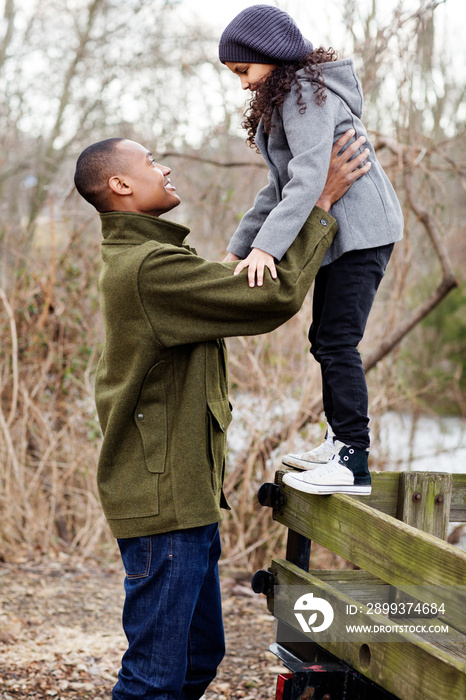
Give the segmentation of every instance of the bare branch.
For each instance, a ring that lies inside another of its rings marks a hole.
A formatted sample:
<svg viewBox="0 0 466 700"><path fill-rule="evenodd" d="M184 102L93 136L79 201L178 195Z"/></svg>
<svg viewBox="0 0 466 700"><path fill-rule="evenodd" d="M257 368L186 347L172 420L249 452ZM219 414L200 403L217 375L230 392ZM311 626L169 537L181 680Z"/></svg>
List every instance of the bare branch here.
<svg viewBox="0 0 466 700"><path fill-rule="evenodd" d="M14 22L16 11L14 0L5 0L4 17L6 24L6 29L5 34L0 44L0 69L3 65L7 56L7 51L13 37L14 26Z"/></svg>
<svg viewBox="0 0 466 700"><path fill-rule="evenodd" d="M188 160L209 164L218 167L224 168L247 167L251 167L265 169L268 167L265 162L261 161L254 162L250 161L223 162L199 156L192 154L188 154L171 151L160 154L158 154L160 158L171 158L175 157Z"/></svg>
<svg viewBox="0 0 466 700"><path fill-rule="evenodd" d="M0 185L9 178L19 173L24 170L27 170L29 166L27 163L19 163L7 169L0 173Z"/></svg>
<svg viewBox="0 0 466 700"><path fill-rule="evenodd" d="M3 289L0 288L0 298L2 301L6 312L9 319L12 350L12 369L13 383L12 396L9 416L5 424L5 428L9 427L15 415L17 406L19 378L18 365L18 341L16 325L13 311L5 293Z"/></svg>

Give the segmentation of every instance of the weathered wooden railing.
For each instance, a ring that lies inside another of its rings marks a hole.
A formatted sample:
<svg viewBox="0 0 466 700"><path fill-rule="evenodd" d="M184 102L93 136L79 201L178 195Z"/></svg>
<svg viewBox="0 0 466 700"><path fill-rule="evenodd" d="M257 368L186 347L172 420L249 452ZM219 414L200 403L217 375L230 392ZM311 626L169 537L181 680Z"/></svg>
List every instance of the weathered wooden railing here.
<svg viewBox="0 0 466 700"><path fill-rule="evenodd" d="M446 541L448 522L466 522L466 473L456 475L420 472L402 473L393 472L373 473L372 496L356 497L342 495L322 496L301 493L282 484L283 470L276 473L275 484L264 484L259 493L260 503L273 507L273 518L289 528L286 560L272 560L270 571L257 573L252 586L267 595L269 609L278 618L277 641L286 649L308 662L337 658L385 691L402 700L466 700L466 552ZM305 590L329 601L334 611L331 635L316 644L311 635L304 635L294 611L297 590ZM407 630L390 635L390 641L361 640L359 636L352 641L347 635L348 610L353 610L352 625L396 625L406 630L415 622L448 625L448 635L426 639ZM316 542L355 565L361 570L308 570L311 541ZM388 618L379 612L388 609L387 603L398 603L389 608L398 612L404 600L421 604L404 607L424 611L424 617ZM432 616L432 610L441 610L439 617ZM280 605L276 604L279 591Z"/></svg>

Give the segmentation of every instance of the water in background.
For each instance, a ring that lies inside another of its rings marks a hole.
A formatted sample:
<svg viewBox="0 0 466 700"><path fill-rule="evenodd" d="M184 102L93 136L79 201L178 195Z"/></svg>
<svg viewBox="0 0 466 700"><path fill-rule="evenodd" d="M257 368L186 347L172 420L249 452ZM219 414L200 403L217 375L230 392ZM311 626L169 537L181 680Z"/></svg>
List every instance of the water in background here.
<svg viewBox="0 0 466 700"><path fill-rule="evenodd" d="M379 467L392 471L433 471L457 473L466 473L466 419L452 417L424 416L418 417L411 414L403 414L395 412L388 412L376 420L378 424L373 431L376 435L371 446L373 468L377 469L377 462L385 466ZM298 412L299 403L285 396L281 402L269 402L261 396L244 394L234 396L233 422L228 433L228 447L232 461L247 448L251 434L251 427L267 436L277 431ZM286 446L287 450L298 453L307 451L324 440L325 423L308 425L305 436L299 433ZM271 470L279 468L284 446L273 452L269 461Z"/></svg>
<svg viewBox="0 0 466 700"><path fill-rule="evenodd" d="M383 468L388 471L432 471L452 473L466 473L466 420L454 417L422 416L392 412L388 412L378 419L374 429L375 437L371 450L373 469ZM296 415L298 403L288 397L284 397L281 403L269 403L262 397L240 394L234 398L234 420L229 430L228 439L229 463L233 462L247 449L251 435L251 426L265 435L279 430L283 423ZM304 452L319 444L324 436L325 424L311 424L306 431L306 437L298 432L286 447L287 450L299 453ZM285 448L281 446L272 453L267 463L271 478L276 469L280 468L281 458ZM466 549L466 526L458 544L461 548ZM452 523L450 527L450 532L458 525Z"/></svg>
<svg viewBox="0 0 466 700"><path fill-rule="evenodd" d="M379 453L387 456L387 470L408 471L435 471L453 473L466 473L466 420L452 417L447 418L426 416L416 417L410 414L402 414L390 412L382 417L380 421Z"/></svg>

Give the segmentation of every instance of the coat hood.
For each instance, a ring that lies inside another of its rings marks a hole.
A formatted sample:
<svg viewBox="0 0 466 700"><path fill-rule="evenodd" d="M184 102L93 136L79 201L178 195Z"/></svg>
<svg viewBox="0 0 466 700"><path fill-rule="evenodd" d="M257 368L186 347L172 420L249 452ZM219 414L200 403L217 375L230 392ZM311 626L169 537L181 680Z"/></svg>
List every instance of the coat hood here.
<svg viewBox="0 0 466 700"><path fill-rule="evenodd" d="M361 118L363 106L363 98L361 85L356 75L352 59L349 58L321 64L326 89L334 93L346 103L353 114ZM300 71L300 75L304 74Z"/></svg>

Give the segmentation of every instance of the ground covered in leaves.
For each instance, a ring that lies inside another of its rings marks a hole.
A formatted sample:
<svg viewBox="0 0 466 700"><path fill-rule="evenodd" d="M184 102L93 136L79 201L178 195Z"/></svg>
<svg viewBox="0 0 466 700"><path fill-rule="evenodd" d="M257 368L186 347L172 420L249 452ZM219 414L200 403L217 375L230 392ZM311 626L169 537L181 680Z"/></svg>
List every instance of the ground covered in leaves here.
<svg viewBox="0 0 466 700"><path fill-rule="evenodd" d="M87 700L110 699L125 641L120 622L123 597L123 574L119 566L100 567L86 564L73 564L64 559L0 564L0 700L26 699ZM274 697L275 676L284 668L267 649L274 636L273 619L267 611L264 597L253 594L246 576L232 575L222 577L227 653L217 677L206 694L206 700L258 700Z"/></svg>

